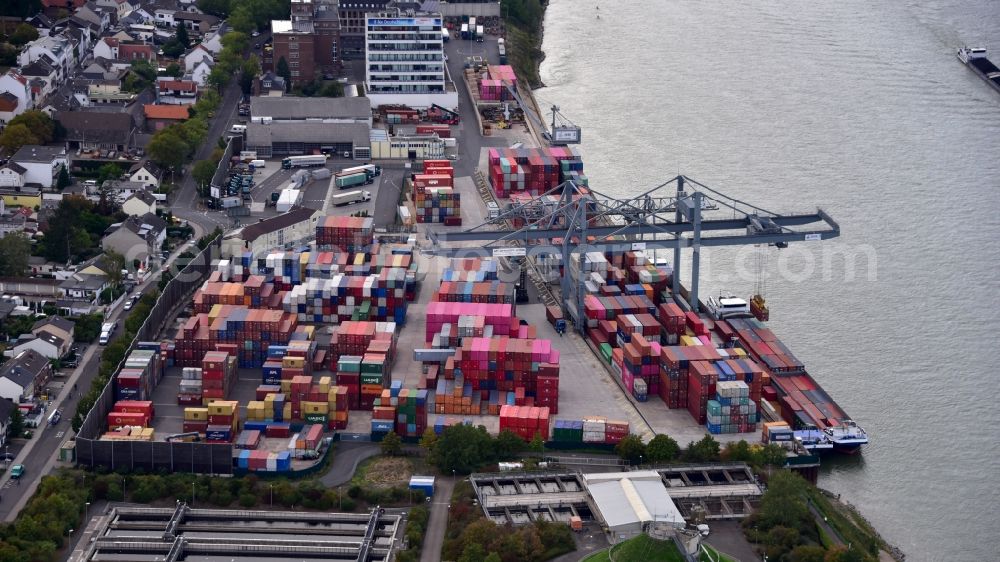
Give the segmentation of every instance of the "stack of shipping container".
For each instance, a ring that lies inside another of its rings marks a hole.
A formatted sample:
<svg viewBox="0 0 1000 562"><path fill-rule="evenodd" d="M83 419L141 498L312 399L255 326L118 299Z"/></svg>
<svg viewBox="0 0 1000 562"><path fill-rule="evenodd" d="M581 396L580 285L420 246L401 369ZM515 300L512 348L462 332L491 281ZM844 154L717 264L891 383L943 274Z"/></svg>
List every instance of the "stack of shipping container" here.
<svg viewBox="0 0 1000 562"><path fill-rule="evenodd" d="M443 223L450 226L460 226L462 223L460 194L454 189L454 171L449 160L424 160L424 173L411 175L411 180L416 218L417 223Z"/></svg>
<svg viewBox="0 0 1000 562"><path fill-rule="evenodd" d="M538 434L544 442L549 439L550 413L548 407L528 407L503 405L500 410L499 427L500 431L508 430L527 441L531 441Z"/></svg>
<svg viewBox="0 0 1000 562"><path fill-rule="evenodd" d="M238 401L216 400L207 405L208 414L207 425L205 432L206 442L213 443L231 443L240 428L240 422L238 409L239 405Z"/></svg>
<svg viewBox="0 0 1000 562"><path fill-rule="evenodd" d="M351 252L360 252L364 251L373 244L374 232L374 219L369 217L354 217L329 215L320 219L316 228L316 244L320 250L335 250Z"/></svg>
<svg viewBox="0 0 1000 562"><path fill-rule="evenodd" d="M201 371L202 379L202 396L205 403L215 400L225 399L235 384L237 376L237 366L236 357L222 351L211 351L204 354L202 361Z"/></svg>
<svg viewBox="0 0 1000 562"><path fill-rule="evenodd" d="M153 402L144 400L119 400L114 405L111 412L107 414L108 431L101 439L134 440L153 440L153 430L149 427L155 414ZM148 431L141 431L143 429L148 429ZM134 431L137 427L139 431Z"/></svg>
<svg viewBox="0 0 1000 562"><path fill-rule="evenodd" d="M552 147L548 148L491 148L488 152L489 179L497 198L507 198L510 193L525 191L533 195L540 195L554 188L569 179L578 179L583 178L581 157L577 149L564 147ZM568 161L574 163L563 172L562 161Z"/></svg>
<svg viewBox="0 0 1000 562"><path fill-rule="evenodd" d="M717 381L716 386L716 398L707 402L707 421L706 426L709 432L713 434L752 432L756 430L757 414L757 404L751 401L747 384L739 380L731 381Z"/></svg>
<svg viewBox="0 0 1000 562"><path fill-rule="evenodd" d="M427 389L412 389L402 388L402 381L394 381L388 389L384 389L380 397L375 400L373 408L371 433L377 438L391 431L402 437L418 437L422 436L427 427L427 422L429 395Z"/></svg>
<svg viewBox="0 0 1000 562"><path fill-rule="evenodd" d="M115 395L117 400L149 400L152 396L152 391L162 378L163 370L161 352L148 349L135 349L126 359L124 365L115 378Z"/></svg>

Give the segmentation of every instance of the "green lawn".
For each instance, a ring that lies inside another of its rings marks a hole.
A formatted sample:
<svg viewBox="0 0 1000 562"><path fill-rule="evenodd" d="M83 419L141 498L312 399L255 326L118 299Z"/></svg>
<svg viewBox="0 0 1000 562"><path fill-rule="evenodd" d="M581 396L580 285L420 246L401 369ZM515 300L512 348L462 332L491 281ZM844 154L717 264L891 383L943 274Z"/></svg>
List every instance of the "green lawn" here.
<svg viewBox="0 0 1000 562"><path fill-rule="evenodd" d="M614 551L614 562L683 562L684 558L672 541L661 541L653 539L645 535L640 535L612 547ZM602 551L593 554L585 559L584 562L610 562L608 551Z"/></svg>
<svg viewBox="0 0 1000 562"><path fill-rule="evenodd" d="M704 542L702 545L702 550L699 557L700 562L733 562L736 560L720 552Z"/></svg>

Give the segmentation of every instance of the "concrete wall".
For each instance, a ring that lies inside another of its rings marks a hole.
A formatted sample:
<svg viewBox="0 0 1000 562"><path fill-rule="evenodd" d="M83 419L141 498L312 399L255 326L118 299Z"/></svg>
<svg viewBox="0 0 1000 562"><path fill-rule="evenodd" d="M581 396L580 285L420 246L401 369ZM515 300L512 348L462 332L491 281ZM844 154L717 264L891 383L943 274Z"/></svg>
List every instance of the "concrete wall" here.
<svg viewBox="0 0 1000 562"><path fill-rule="evenodd" d="M448 91L441 93L414 93L410 94L404 93L366 93L366 96L371 99L372 106L399 104L418 109L428 108L432 105L435 104L448 108L458 107L458 96L457 91Z"/></svg>

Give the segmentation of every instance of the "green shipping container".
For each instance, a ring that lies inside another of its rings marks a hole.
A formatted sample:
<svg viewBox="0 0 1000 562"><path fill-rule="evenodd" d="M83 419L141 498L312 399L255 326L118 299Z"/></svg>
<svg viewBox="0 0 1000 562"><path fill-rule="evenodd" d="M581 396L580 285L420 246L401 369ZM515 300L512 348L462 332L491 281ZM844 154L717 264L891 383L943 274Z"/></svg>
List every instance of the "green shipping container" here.
<svg viewBox="0 0 1000 562"><path fill-rule="evenodd" d="M372 384L381 385L383 382L383 378L381 374L376 375L366 374L362 374L360 378L361 384Z"/></svg>
<svg viewBox="0 0 1000 562"><path fill-rule="evenodd" d="M305 422L312 423L327 424L327 414L312 413L314 414L305 414L304 419Z"/></svg>
<svg viewBox="0 0 1000 562"><path fill-rule="evenodd" d="M601 343L600 346L600 350L603 357L606 363L610 364L612 356L613 351L612 350L612 346L608 343Z"/></svg>

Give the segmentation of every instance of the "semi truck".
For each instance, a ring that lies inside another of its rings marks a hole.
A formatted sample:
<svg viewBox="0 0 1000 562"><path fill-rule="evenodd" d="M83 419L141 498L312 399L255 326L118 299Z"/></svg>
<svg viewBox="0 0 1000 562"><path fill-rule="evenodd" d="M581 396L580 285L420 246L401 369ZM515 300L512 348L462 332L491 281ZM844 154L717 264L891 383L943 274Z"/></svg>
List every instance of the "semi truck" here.
<svg viewBox="0 0 1000 562"><path fill-rule="evenodd" d="M232 196L234 197L225 197L220 200L221 208L226 209L231 208L238 207L242 205L242 197Z"/></svg>
<svg viewBox="0 0 1000 562"><path fill-rule="evenodd" d="M369 164L347 168L342 169L340 173L342 174L359 172L363 171L371 178L381 175L382 170L381 166Z"/></svg>
<svg viewBox="0 0 1000 562"><path fill-rule="evenodd" d="M276 210L279 212L286 212L301 202L302 198L302 191L297 189L286 189L281 192L276 203Z"/></svg>
<svg viewBox="0 0 1000 562"><path fill-rule="evenodd" d="M340 206L352 204L359 202L366 202L371 200L371 194L369 191L361 190L355 190L336 194L331 197L331 201L334 206Z"/></svg>
<svg viewBox="0 0 1000 562"><path fill-rule="evenodd" d="M461 27L461 37L464 41L469 39L469 25L468 23L464 23Z"/></svg>
<svg viewBox="0 0 1000 562"><path fill-rule="evenodd" d="M477 43L478 42L483 42L485 37L484 25L477 25L475 33Z"/></svg>
<svg viewBox="0 0 1000 562"><path fill-rule="evenodd" d="M448 29L444 28L442 28L442 38L443 42L449 42L450 38L450 34Z"/></svg>
<svg viewBox="0 0 1000 562"><path fill-rule="evenodd" d="M282 159L282 169L289 169L297 167L306 167L325 166L327 159L327 155L305 155L301 156L293 156Z"/></svg>
<svg viewBox="0 0 1000 562"><path fill-rule="evenodd" d="M363 171L357 171L359 172L347 173L342 172L337 174L334 181L338 189L344 189L357 186L371 184L373 180Z"/></svg>

